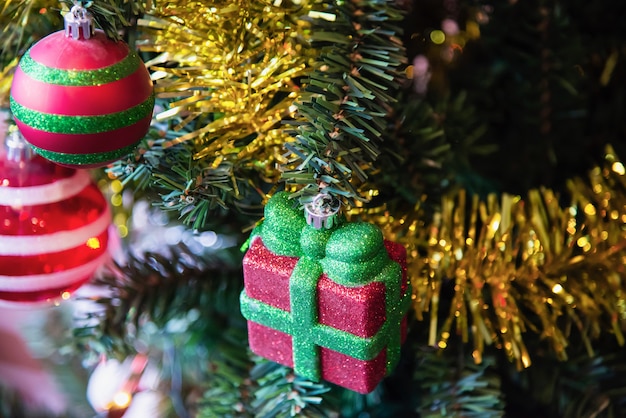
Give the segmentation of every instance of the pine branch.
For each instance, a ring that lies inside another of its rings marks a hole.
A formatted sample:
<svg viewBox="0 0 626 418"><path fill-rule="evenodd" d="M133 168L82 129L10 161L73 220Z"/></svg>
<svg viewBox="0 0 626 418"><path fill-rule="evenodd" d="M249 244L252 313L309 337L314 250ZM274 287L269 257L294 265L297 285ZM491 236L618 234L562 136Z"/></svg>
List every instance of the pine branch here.
<svg viewBox="0 0 626 418"><path fill-rule="evenodd" d="M241 286L240 280L233 280L233 276L239 277L241 273L236 262L216 254L200 256L192 253L182 244L171 249L171 253L166 255L151 253L140 255L130 255L126 265L115 263L109 266L107 271L95 281L95 285L102 286L108 291L109 295L92 298L93 302L103 307L102 311L90 313L80 321L74 332L75 342L80 347L88 347L97 353L112 356L125 356L135 351L134 344L163 334L168 338L189 333L196 343L206 345L218 340L224 327L243 323L243 319L238 315L238 296Z"/></svg>
<svg viewBox="0 0 626 418"><path fill-rule="evenodd" d="M380 191L373 205L380 201L393 213L403 213L412 210L427 194L428 199L420 207L426 210L427 219L432 211L437 208L444 192L459 185L464 185L469 189L479 193L488 188L477 179L469 178L467 174L470 164L468 158L473 155L491 153L495 147L490 144L484 144L482 140L487 125L476 118L476 109L467 103L465 94L461 93L454 97L438 99L433 103L427 98L406 93L399 98L399 103L395 105L398 116L398 122L393 133L393 141L385 142L381 148L382 152L378 164L379 168L368 187Z"/></svg>
<svg viewBox="0 0 626 418"><path fill-rule="evenodd" d="M610 50L600 39L600 27L610 30L610 24L606 22L593 29L588 26L595 23L591 6L582 2L566 3L547 1L516 2L498 5L492 1L481 1L485 8L490 10L487 23L481 26L480 36L468 42L456 67L447 72L453 89L461 88L468 91L468 101L481 112L475 116L488 125L486 139L500 146L495 154L483 159L473 158L473 170L499 184L498 188L509 193L524 194L528 189L542 187L559 189L565 180L576 175L584 164L592 164L589 156L601 154L603 146L610 142L616 142L614 133L624 128L616 126L607 127L611 112L623 113L623 105L607 102L608 94L600 93L599 74L591 68L596 65L606 68L610 63L601 56ZM599 44L585 45L585 33L592 34ZM607 18L619 10L609 11L609 2L601 2Z"/></svg>
<svg viewBox="0 0 626 418"><path fill-rule="evenodd" d="M340 398L341 411L341 417L346 418L356 418L361 416L386 417L402 416L402 414L395 411L393 405L383 403L381 386L379 385L370 393L366 394L362 394L348 390L342 390Z"/></svg>
<svg viewBox="0 0 626 418"><path fill-rule="evenodd" d="M102 309L93 309L75 326L72 352L81 352L89 364L89 358L98 358L103 355L122 359L140 353L148 356L161 371L159 388L168 396L172 416L185 417L192 411L202 410L205 416L228 416L227 410L239 417L246 386L242 385L251 365L247 352L244 320L239 313L238 304L241 282L240 260L234 255L227 255L226 249L218 253L196 254L181 243L165 254L149 253L129 256L129 260L123 264L113 262L93 284L106 288L107 294L89 299Z"/></svg>
<svg viewBox="0 0 626 418"><path fill-rule="evenodd" d="M559 364L557 387L553 404L558 405L559 412L563 418L588 417L617 417L626 416L626 384L623 377L626 372L626 362L624 358L624 348L619 348L610 353L593 357L584 356L565 363Z"/></svg>
<svg viewBox="0 0 626 418"><path fill-rule="evenodd" d="M626 416L626 387L623 376L626 371L626 360L623 347L619 347L614 341L607 340L600 351L594 356L590 356L581 349L577 350L577 355L566 362L562 362L550 355L540 358L528 369L521 371L512 367L506 368L506 364L502 364L501 375L509 380L502 383L506 388L507 416L523 418L536 415L565 418L609 418ZM538 338L537 344L538 349L542 344Z"/></svg>
<svg viewBox="0 0 626 418"><path fill-rule="evenodd" d="M328 397L330 388L322 383L315 383L295 375L291 369L263 359L256 358L256 366L251 370L250 378L260 386L254 392L255 399L250 403L255 418L292 417L298 416L312 418L337 416Z"/></svg>
<svg viewBox="0 0 626 418"><path fill-rule="evenodd" d="M350 203L366 200L356 190L355 183L365 181L372 162L380 155L379 144L386 132L388 123L386 119L402 76L400 71L406 60L401 42L397 36L401 31L396 25L402 18L402 14L394 5L394 1L375 0L371 1L354 0L346 2L319 2L309 16L312 26L312 46L321 51L314 70L309 74L303 96L297 104L299 119L295 125L295 142L284 145L293 157L282 178L288 183L302 187L293 195L304 202L319 192L320 186L328 193Z"/></svg>
<svg viewBox="0 0 626 418"><path fill-rule="evenodd" d="M213 350L209 360L208 373L203 383L206 389L197 403L198 417L204 418L251 417L249 410L250 394L250 381L247 377L252 364L248 355L247 347L243 347L241 342L246 340L243 331L234 335L229 328L220 346Z"/></svg>
<svg viewBox="0 0 626 418"><path fill-rule="evenodd" d="M502 417L504 413L504 405L502 401L502 395L499 376L491 370L493 359L486 357L481 365L475 365L472 359L455 359L451 349L443 352L424 352L419 364L416 369L415 378L422 390L421 404L418 409L421 417L425 418L446 416L450 417L467 418L475 417L479 418Z"/></svg>
<svg viewBox="0 0 626 418"><path fill-rule="evenodd" d="M125 159L114 162L107 170L109 175L121 181L124 187L132 186L138 191L159 193L153 204L162 210L178 212L181 220L195 230L203 230L218 216L227 214L231 208L243 213L259 213L261 193L253 190L250 184L254 174L239 167L229 159L223 159L218 156L208 156L200 160L193 160L194 149L192 144L187 142L170 146L172 140L181 134L168 127L162 130L153 128L141 142L135 151Z"/></svg>
<svg viewBox="0 0 626 418"><path fill-rule="evenodd" d="M55 0L24 0L20 1L10 0L3 0L0 7L0 69L4 69L7 64L24 53L26 48L39 39L63 26L63 19L59 9L59 3Z"/></svg>
<svg viewBox="0 0 626 418"><path fill-rule="evenodd" d="M163 108L155 110L155 119L168 124L160 138L156 136L145 142L129 160L117 163L113 172L126 181L137 179L141 187L150 185L163 194L162 209L178 211L187 224L199 229L205 225L209 216L232 209L261 216L261 200L280 178L279 163L284 161L282 145L292 137L284 130L283 119L292 119L292 104L300 89L300 78L308 70L310 58L316 52L309 48L301 48L309 29L298 17L308 9L308 2L238 0L229 2L213 2L192 7L183 2L158 3L139 23L140 50L152 55L145 63L153 71L156 82L155 91Z"/></svg>

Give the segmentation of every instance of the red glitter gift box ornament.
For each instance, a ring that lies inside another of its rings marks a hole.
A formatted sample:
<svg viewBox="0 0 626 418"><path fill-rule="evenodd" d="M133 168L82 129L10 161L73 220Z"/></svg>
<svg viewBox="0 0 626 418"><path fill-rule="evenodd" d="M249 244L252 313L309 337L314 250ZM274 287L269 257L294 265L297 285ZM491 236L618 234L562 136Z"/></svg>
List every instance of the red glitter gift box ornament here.
<svg viewBox="0 0 626 418"><path fill-rule="evenodd" d="M130 50L127 44L107 38L103 31L93 29L92 18L85 8L76 4L65 16L65 30L52 33L36 43L23 55L15 72L11 86L10 105L16 124L25 138L41 156L56 163L78 168L103 166L129 153L149 130L154 103L153 84L144 64L136 53Z"/></svg>
<svg viewBox="0 0 626 418"><path fill-rule="evenodd" d="M397 364L406 325L405 317L410 303L410 293L406 275L406 252L402 245L384 240L381 231L372 224L340 222L336 216L328 223L306 216L312 225L307 224L303 213L295 208L287 193L280 192L271 198L265 208L265 219L253 232L250 245L243 259L244 285L240 300L242 313L248 321L248 333L251 350L258 355L295 369L296 374L314 381L322 379L361 393L369 393Z"/></svg>

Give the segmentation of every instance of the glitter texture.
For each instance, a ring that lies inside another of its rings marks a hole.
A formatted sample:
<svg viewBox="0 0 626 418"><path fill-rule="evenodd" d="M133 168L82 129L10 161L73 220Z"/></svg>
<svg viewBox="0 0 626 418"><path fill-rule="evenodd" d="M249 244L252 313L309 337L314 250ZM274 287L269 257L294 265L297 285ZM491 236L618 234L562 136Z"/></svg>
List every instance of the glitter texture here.
<svg viewBox="0 0 626 418"><path fill-rule="evenodd" d="M284 192L279 192L272 197L267 203L264 209L265 219L261 227L258 232L262 234L264 244L274 253L286 256L300 257L302 254L302 249L300 245L300 238L303 228L307 225L302 213L295 206L296 202L289 199L289 195Z"/></svg>
<svg viewBox="0 0 626 418"><path fill-rule="evenodd" d="M318 345L316 341L318 336L314 329L317 323L317 298L315 297L318 279L322 272L320 264L304 256L296 265L292 273L289 288L292 314L291 321L298 326L292 326L293 359L296 373L316 381L320 379L321 373L318 363Z"/></svg>
<svg viewBox="0 0 626 418"><path fill-rule="evenodd" d="M96 30L94 36L88 40L76 40L64 36L63 30L53 33L35 43L23 57L15 71L11 88L10 107L19 129L26 141L38 149L41 155L58 163L82 168L102 166L125 154L144 137L149 128L155 100L152 81L150 75L137 54L129 51L128 45L108 39L104 32Z"/></svg>
<svg viewBox="0 0 626 418"><path fill-rule="evenodd" d="M351 223L337 229L328 242L326 249L326 257L320 261L331 279L346 286L366 284L374 273L381 270L389 261L383 242L382 234L378 228L373 225L365 223Z"/></svg>
<svg viewBox="0 0 626 418"><path fill-rule="evenodd" d="M34 79L50 84L70 86L96 86L119 80L130 75L135 72L141 62L136 53L131 52L122 60L110 66L92 70L70 70L51 68L36 61L31 57L29 51L21 58L19 65L24 73Z"/></svg>
<svg viewBox="0 0 626 418"><path fill-rule="evenodd" d="M72 166L84 166L82 167L97 165L113 161L131 152L135 148L136 144L132 144L123 148L106 152L86 154L70 154L54 152L41 149L32 145L31 146L35 151L36 153L49 160L63 165Z"/></svg>
<svg viewBox="0 0 626 418"><path fill-rule="evenodd" d="M326 246L328 241L332 234L332 230L312 228L304 228L301 235L300 244L303 252L308 256L315 259L321 259L325 257L326 253Z"/></svg>
<svg viewBox="0 0 626 418"><path fill-rule="evenodd" d="M261 238L258 236L252 239L251 246L244 259L244 286L249 297L261 301L275 307L289 312L291 309L289 287L289 280L299 258L277 255L270 251L262 242Z"/></svg>
<svg viewBox="0 0 626 418"><path fill-rule="evenodd" d="M388 342L389 326L384 325L376 335L370 338L365 338L354 335L323 324L317 324L306 331L310 338L308 344L325 347L337 352L345 354L357 359L366 361L374 358L386 347ZM242 292L240 298L242 313L248 320L291 335L294 340L303 339L305 332L301 332L304 324L297 322L295 327L293 317L287 312L251 298ZM405 296L402 300L401 308L407 308L410 298ZM311 379L313 378L300 373L296 362L295 367L298 374ZM389 363L395 365L397 358ZM298 359L298 355L294 351L294 358ZM393 321L388 321L384 324L389 324ZM400 328L398 320L398 335ZM314 367L318 367L316 360ZM312 357L318 355L313 353ZM316 370L315 374L320 373ZM398 347L400 339L398 338Z"/></svg>
<svg viewBox="0 0 626 418"><path fill-rule="evenodd" d="M320 362L322 366L322 378L339 385L364 394L372 391L385 373L386 363L386 349L381 350L377 356L370 360L358 360L351 356L334 351L324 347L319 347ZM253 322L249 321L248 326L249 341L252 352L261 353L264 357L289 367L293 367L292 343L290 335Z"/></svg>
<svg viewBox="0 0 626 418"><path fill-rule="evenodd" d="M73 134L84 134L104 132L125 127L137 122L151 114L154 106L154 96L151 96L142 103L127 110L106 115L88 116L71 116L48 114L34 111L23 106L18 103L11 97L10 102L11 110L15 117L25 124L35 129L47 132Z"/></svg>
<svg viewBox="0 0 626 418"><path fill-rule="evenodd" d="M324 379L362 393L368 393L398 362L402 337L401 324L410 304L410 296L406 284L406 254L400 245L384 242L380 230L367 223L342 224L330 230L318 230L306 224L303 213L295 208L286 193L278 193L267 203L264 222L257 230L244 259L245 290L241 294L241 312L249 321L250 344L253 352L294 368L296 373L312 380ZM286 242L281 242L281 232L285 232ZM272 244L264 244L267 238Z"/></svg>

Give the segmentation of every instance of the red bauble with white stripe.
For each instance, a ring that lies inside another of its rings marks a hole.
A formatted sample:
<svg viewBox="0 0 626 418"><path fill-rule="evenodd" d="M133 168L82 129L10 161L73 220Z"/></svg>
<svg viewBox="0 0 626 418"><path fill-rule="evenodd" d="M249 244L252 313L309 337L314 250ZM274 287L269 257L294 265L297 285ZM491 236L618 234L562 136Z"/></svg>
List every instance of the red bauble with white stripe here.
<svg viewBox="0 0 626 418"><path fill-rule="evenodd" d="M0 149L0 303L19 303L54 302L68 298L71 293L91 278L96 269L104 262L107 256L108 230L111 219L109 207L103 195L91 179L88 172L59 166L37 156L29 160L16 161L8 160L6 149Z"/></svg>

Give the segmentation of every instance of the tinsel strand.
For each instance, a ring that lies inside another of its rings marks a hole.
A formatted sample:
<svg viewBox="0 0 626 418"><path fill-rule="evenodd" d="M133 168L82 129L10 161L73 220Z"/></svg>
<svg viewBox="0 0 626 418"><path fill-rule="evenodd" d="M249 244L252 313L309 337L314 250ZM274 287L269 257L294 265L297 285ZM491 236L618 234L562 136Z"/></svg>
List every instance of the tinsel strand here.
<svg viewBox="0 0 626 418"><path fill-rule="evenodd" d="M157 56L146 62L156 83L157 103L165 107L155 110L155 125L161 137L153 141L144 141L135 153L127 159L116 163L108 173L125 184L131 181L151 186L161 194L163 209L180 212L180 218L195 229L203 229L212 217L232 209L245 212L255 212L268 191L268 184L277 184L280 174L279 165L284 162L284 143L293 139L285 130L284 120L293 118L293 102L299 93L300 78L310 69L310 57L315 55L314 50L303 47L308 35L308 24L297 18L309 9L308 2L240 1L234 2L158 2L153 9L138 22L140 32L139 49Z"/></svg>
<svg viewBox="0 0 626 418"><path fill-rule="evenodd" d="M191 140L195 142L195 159L210 158L216 166L221 159L236 160L248 165L262 166L268 179L276 176L272 162L281 155L275 149L290 138L280 128L281 121L292 114L291 106L299 88L294 80L303 75L306 68L306 56L302 52L301 42L305 36L305 26L294 17L306 12L307 4L276 4L270 1L239 1L235 2L159 2L149 16L139 22L144 38L139 44L140 50L160 53L157 57L147 63L155 71L156 91L159 97L171 99L170 108L157 115L157 120L162 121L178 117L182 119L177 129L189 124L194 128L172 141L170 145Z"/></svg>
<svg viewBox="0 0 626 418"><path fill-rule="evenodd" d="M13 72L18 63L19 58L31 43L46 35L50 32L62 27L62 16L59 12L60 3L56 0L25 0L21 1L9 0L3 0L0 4L0 106L7 107Z"/></svg>
<svg viewBox="0 0 626 418"><path fill-rule="evenodd" d="M613 334L619 344L624 345L623 329L626 322L626 286L623 280L626 262L626 170L612 148L607 146L604 165L591 170L588 181L573 179L567 183L572 203L563 206L559 196L549 189L530 190L527 197L489 195L484 201L475 196L468 198L463 190L443 197L441 209L427 225L419 215L419 205L413 213L397 218L388 213L371 213L365 216L382 227L388 238L404 243L409 253L409 274L414 289L413 306L417 320L429 322L429 344L445 350L453 334L473 346L472 354L476 362L481 362L485 347L491 344L502 350L520 368L528 367L532 362L525 341L525 333L533 332L549 343L555 354L565 361L571 334L576 329L589 355L593 355L593 340L605 333ZM442 292L453 291L448 313L441 312Z"/></svg>

